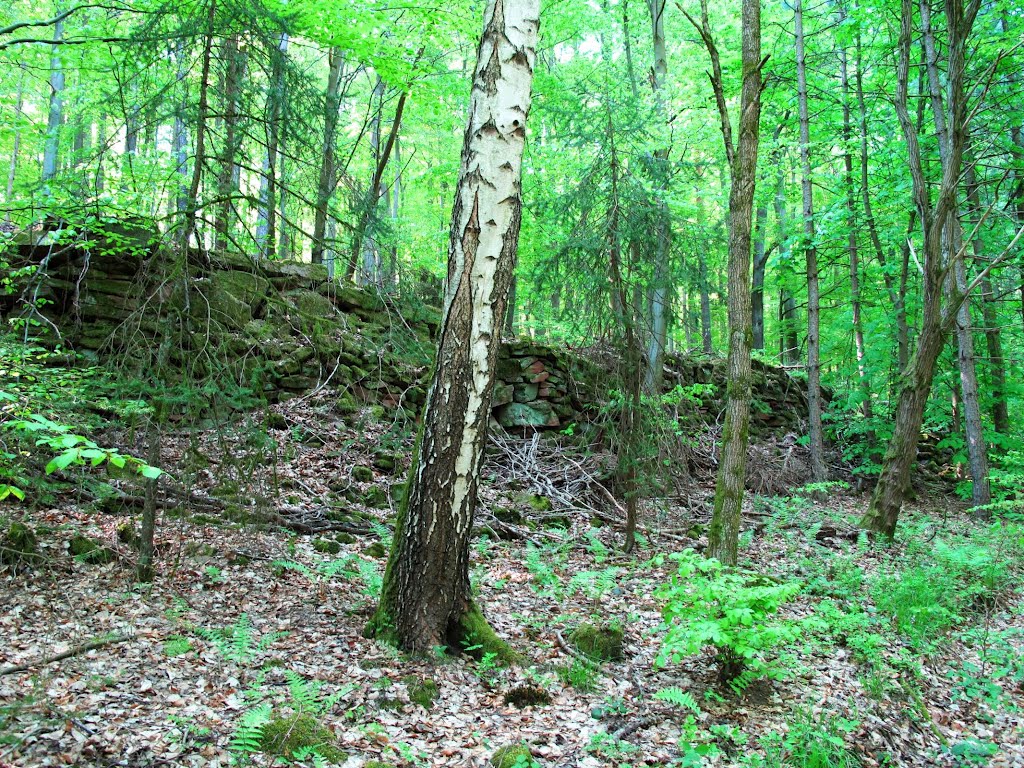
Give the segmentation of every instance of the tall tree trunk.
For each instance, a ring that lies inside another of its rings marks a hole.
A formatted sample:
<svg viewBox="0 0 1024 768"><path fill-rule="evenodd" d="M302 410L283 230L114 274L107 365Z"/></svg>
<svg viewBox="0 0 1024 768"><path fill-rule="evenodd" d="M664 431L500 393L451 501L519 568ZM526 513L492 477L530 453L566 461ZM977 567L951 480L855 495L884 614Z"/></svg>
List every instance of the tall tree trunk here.
<svg viewBox="0 0 1024 768"><path fill-rule="evenodd" d="M288 32L281 32L273 57L270 82L266 104L267 151L264 155L260 185L256 234L257 246L261 257L266 259L273 255L277 237L277 188L278 154L280 135L280 118L285 96L285 78L289 37Z"/></svg>
<svg viewBox="0 0 1024 768"><path fill-rule="evenodd" d="M763 201L757 205L755 216L754 256L753 271L752 294L752 319L753 349L760 350L764 349L765 344L764 329L764 284L768 253L766 247L766 234L768 214L767 202Z"/></svg>
<svg viewBox="0 0 1024 768"><path fill-rule="evenodd" d="M199 209L199 199L204 169L206 164L206 153L205 149L209 108L209 90L216 12L216 0L211 0L208 10L207 25L202 54L200 77L200 86L195 127L195 142L192 178L187 194L184 212L184 220L181 225L179 245L183 253L188 249L190 238L197 228L197 213ZM201 247L202 241L200 237L197 244Z"/></svg>
<svg viewBox="0 0 1024 768"><path fill-rule="evenodd" d="M329 53L329 71L325 97L324 129L323 146L314 219L312 254L312 263L319 264L324 262L326 224L329 213L329 205L337 183L335 160L336 131L341 100L342 78L345 62L342 47L332 47ZM333 263L328 267L333 274Z"/></svg>
<svg viewBox="0 0 1024 768"><path fill-rule="evenodd" d="M909 325L906 314L905 289L909 267L908 259L904 259L899 288L897 288L889 271L886 267L886 257L872 209L869 182L869 160L867 110L863 84L863 65L860 32L858 27L855 40L856 63L854 79L859 118L860 183L862 203L870 240L877 260L882 268L883 279L894 311L897 333L898 369L901 373L909 364ZM913 229L914 214L912 212L909 230Z"/></svg>
<svg viewBox="0 0 1024 768"><path fill-rule="evenodd" d="M372 228L377 206L383 193L383 176L396 143L407 98L409 91L403 91L399 97L388 137L383 147L379 148L379 134L374 150L376 165L369 189L367 200L355 229L352 247L345 273L345 281L353 280L360 257L364 256L364 265L369 259L376 263L376 243L372 241L373 236ZM368 238L371 240L372 254L365 254L367 246L364 240ZM383 90L383 82L378 79L378 86Z"/></svg>
<svg viewBox="0 0 1024 768"><path fill-rule="evenodd" d="M873 419L872 389L865 362L865 343L863 330L860 279L858 231L856 197L856 183L854 178L852 146L853 136L850 84L848 69L848 55L845 44L840 44L837 50L839 58L841 84L843 99L843 153L846 193L847 223L847 250L849 258L850 296L852 318L851 322L854 339L858 379L861 396L861 414L868 420ZM840 25L844 24L847 17L845 9L840 2L837 15Z"/></svg>
<svg viewBox="0 0 1024 768"><path fill-rule="evenodd" d="M955 327L958 349L958 360L969 463L972 479L972 501L976 507L986 505L992 500L988 476L987 449L983 434L969 301L965 296L955 313ZM933 30L931 25L929 0L919 0L922 29L922 42L925 50L928 87L943 168L951 162L952 136L946 123L938 65L938 53ZM944 263L948 268L946 280L950 304L955 304L958 295L963 295L968 287L963 257L962 235L958 208L954 207L949 214L943 234ZM966 147L966 126L963 139L961 153Z"/></svg>
<svg viewBox="0 0 1024 768"><path fill-rule="evenodd" d="M240 143L238 136L238 108L240 85L244 67L243 56L239 49L239 40L237 35L232 35L224 41L222 48L224 60L223 91L223 101L224 141L218 170L217 187L218 203L216 207L214 224L215 240L214 246L217 251L227 249L232 216L234 209L234 199L237 189L234 184L236 163L236 158Z"/></svg>
<svg viewBox="0 0 1024 768"><path fill-rule="evenodd" d="M488 0L471 96L470 119L465 136L450 235L448 280L434 373L429 387L405 499L397 520L393 546L384 579L381 603L368 629L397 643L404 651L427 653L440 646L458 649L460 642L486 646L496 639L471 597L469 574L469 547L480 469L483 458L500 330L515 264L521 213L521 168L539 21L539 0Z"/></svg>
<svg viewBox="0 0 1024 768"><path fill-rule="evenodd" d="M902 0L900 33L898 47L897 90L895 105L906 144L912 182L914 204L922 224L924 269L923 303L917 349L901 378L892 438L885 454L879 479L860 525L890 538L894 535L899 513L909 484L926 403L931 386L936 362L963 297L958 295L943 312L944 276L955 265L943 260L946 254L952 261L961 257L958 252L945 248L947 227L957 208L962 155L966 139L965 52L967 38L973 25L977 6L965 15L962 0L946 0L945 7L948 51L946 73L949 115L941 161L942 178L933 203L924 171L917 128L911 120L908 109L908 86L914 15L912 0Z"/></svg>
<svg viewBox="0 0 1024 768"><path fill-rule="evenodd" d="M7 208L5 215L5 222L9 224L11 220L11 210L18 165L21 140L21 127L23 118L25 70L24 66L20 65L15 108L12 146L6 186L5 201Z"/></svg>
<svg viewBox="0 0 1024 768"><path fill-rule="evenodd" d="M53 26L53 37L54 43L51 48L49 83L50 90L48 116L41 177L47 194L49 193L49 182L57 175L61 125L63 121L63 98L65 87L65 73L61 56L64 25L63 20L58 20Z"/></svg>
<svg viewBox="0 0 1024 768"><path fill-rule="evenodd" d="M708 50L712 66L711 76L730 173L728 273L728 338L726 411L713 512L709 533L708 555L730 566L736 563L746 467L752 372L751 290L750 286L752 226L759 133L762 74L760 14L759 0L744 0L742 7L741 50L743 79L741 89L738 143L734 145L718 51L711 31L707 0L702 0L700 23L687 14Z"/></svg>
<svg viewBox="0 0 1024 768"><path fill-rule="evenodd" d="M806 70L806 57L803 18L802 0L796 0L794 5L796 58L798 87L798 104L800 131L801 181L803 210L804 244L808 300L807 315L808 324L807 343L807 360L809 445L812 479L816 482L827 480L827 469L825 464L820 381L820 303L819 280L815 230L810 155L809 117Z"/></svg>
<svg viewBox="0 0 1024 768"><path fill-rule="evenodd" d="M1006 392L1006 365L1003 350L997 310L997 302L991 281L987 275L981 283L983 321L991 386L992 419L996 432L1006 435L1010 433L1010 424ZM967 192L967 202L972 226L979 227L972 242L972 250L976 264L981 265L984 259L984 249L980 232L980 224L983 216L975 171L974 163L968 160L965 171L965 184Z"/></svg>
<svg viewBox="0 0 1024 768"><path fill-rule="evenodd" d="M654 271L650 294L651 327L648 342L644 388L649 393L657 393L661 387L663 359L667 335L670 287L670 215L666 198L668 187L668 160L671 147L665 146L654 152L655 194L655 254ZM652 24L653 51L654 57L651 72L651 83L659 113L666 121L668 117L664 102L664 87L667 74L667 62L664 21L667 0L648 0Z"/></svg>
<svg viewBox="0 0 1024 768"><path fill-rule="evenodd" d="M175 44L174 55L176 70L176 105L173 124L172 143L178 181L173 210L179 217L184 214L188 206L188 139L185 118L188 100L186 79L185 50L183 40L179 39Z"/></svg>

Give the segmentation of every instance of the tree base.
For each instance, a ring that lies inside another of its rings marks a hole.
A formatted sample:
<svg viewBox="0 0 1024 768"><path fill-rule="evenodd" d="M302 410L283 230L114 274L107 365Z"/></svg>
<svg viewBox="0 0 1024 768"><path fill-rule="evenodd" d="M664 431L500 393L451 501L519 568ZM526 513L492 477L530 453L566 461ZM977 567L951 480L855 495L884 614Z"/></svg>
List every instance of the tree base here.
<svg viewBox="0 0 1024 768"><path fill-rule="evenodd" d="M463 652L478 660L488 656L507 666L515 665L522 661L522 656L496 634L477 605L471 602L458 619L449 626L445 639L448 644L439 648L452 656ZM381 605L363 629L363 636L389 644L405 652L424 654L424 648L413 638L401 638L385 608Z"/></svg>

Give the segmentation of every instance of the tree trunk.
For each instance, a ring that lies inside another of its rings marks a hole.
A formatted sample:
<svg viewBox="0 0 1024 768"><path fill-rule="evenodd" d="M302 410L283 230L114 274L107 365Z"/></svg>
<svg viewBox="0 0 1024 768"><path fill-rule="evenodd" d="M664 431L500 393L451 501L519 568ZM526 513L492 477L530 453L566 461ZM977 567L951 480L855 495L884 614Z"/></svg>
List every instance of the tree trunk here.
<svg viewBox="0 0 1024 768"><path fill-rule="evenodd" d="M256 236L258 250L262 258L270 258L273 254L276 242L277 190L277 174L281 108L284 101L285 73L289 36L287 32L281 32L273 58L269 88L266 105L267 150L263 159L263 170L260 183Z"/></svg>
<svg viewBox="0 0 1024 768"><path fill-rule="evenodd" d="M500 330L514 269L521 216L521 167L539 21L539 0L488 0L472 90L469 125L466 130L450 235L448 279L435 368L425 404L417 446L385 576L381 602L368 630L396 642L404 651L427 653L440 646L457 650L462 642L485 646L496 639L472 601L469 576L469 546L480 468L482 464Z"/></svg>
<svg viewBox="0 0 1024 768"><path fill-rule="evenodd" d="M173 124L172 143L178 179L177 193L175 196L173 212L179 216L184 214L188 206L188 140L185 116L187 109L187 91L184 41L179 39L175 44L174 55L176 69L177 101Z"/></svg>
<svg viewBox="0 0 1024 768"><path fill-rule="evenodd" d="M820 302L817 252L815 240L815 230L810 155L809 118L806 71L806 58L803 19L802 0L796 0L794 5L796 58L798 87L798 104L800 131L801 178L808 305L807 361L809 444L811 463L811 475L814 482L824 482L827 478L827 469L825 464L820 381Z"/></svg>
<svg viewBox="0 0 1024 768"><path fill-rule="evenodd" d="M863 84L863 69L860 33L858 28L855 45L856 61L854 82L858 107L859 119L860 183L864 214L870 240L877 260L882 268L883 279L894 311L897 333L898 369L901 373L909 364L909 326L906 315L905 290L909 265L905 259L898 290L886 266L885 252L880 237L872 208L869 183L869 164L867 110ZM912 232L914 217L913 212L909 228Z"/></svg>
<svg viewBox="0 0 1024 768"><path fill-rule="evenodd" d="M5 213L5 222L9 224L11 220L11 211L18 164L21 140L21 128L23 117L25 70L24 66L19 66L20 72L18 82L14 118L13 139L6 187L5 202L7 209Z"/></svg>
<svg viewBox="0 0 1024 768"><path fill-rule="evenodd" d="M702 0L700 24L687 14L687 18L696 28L709 53L712 66L711 76L730 173L728 273L728 338L726 411L712 520L709 530L708 555L728 565L736 564L745 480L751 388L751 248L762 82L760 11L759 0L744 0L742 7L742 82L739 123L739 142L734 145L718 51L711 32L707 0Z"/></svg>
<svg viewBox="0 0 1024 768"><path fill-rule="evenodd" d="M851 319L857 365L858 382L861 393L861 414L869 421L873 418L872 389L865 363L865 343L863 330L860 282L858 226L856 204L856 191L853 168L853 155L851 149L853 139L852 112L850 104L850 87L847 48L841 43L838 48L843 105L843 155L846 191L847 223L848 228L847 249L849 260ZM838 7L838 21L842 25L848 17L841 3ZM871 442L875 442L872 434Z"/></svg>
<svg viewBox="0 0 1024 768"><path fill-rule="evenodd" d="M329 54L329 72L325 96L324 129L323 146L313 227L312 263L319 264L324 262L326 224L329 212L329 204L337 183L334 152L335 154L336 132L340 106L342 77L345 61L341 46L331 47Z"/></svg>
<svg viewBox="0 0 1024 768"><path fill-rule="evenodd" d="M230 224L234 207L233 200L237 190L233 183L236 158L240 143L237 130L239 93L243 67L243 59L239 49L239 41L237 36L232 36L224 41L222 49L224 58L223 99L225 137L218 170L217 187L218 204L215 210L214 230L215 234L215 250L225 250L228 246Z"/></svg>
<svg viewBox="0 0 1024 768"><path fill-rule="evenodd" d="M902 0L901 25L898 46L897 90L895 105L906 144L911 175L914 204L922 224L923 234L924 284L919 338L915 354L902 376L892 438L883 459L881 473L861 525L890 538L894 535L899 512L909 483L925 407L932 382L936 361L963 298L958 290L944 313L942 304L944 276L961 254L956 249L948 248L947 228L957 209L962 156L966 140L965 51L967 38L974 21L974 13L965 15L962 0L947 0L945 7L948 51L946 73L949 118L943 119L947 129L940 136L942 178L933 200L924 172L917 127L911 121L908 109L908 86L914 14L912 0ZM944 113L944 108L932 101L932 109Z"/></svg>
<svg viewBox="0 0 1024 768"><path fill-rule="evenodd" d="M753 349L761 350L765 347L764 326L764 283L768 253L766 249L766 235L768 208L766 202L761 202L757 207L755 217L754 261L753 268L752 297L752 319Z"/></svg>
<svg viewBox="0 0 1024 768"><path fill-rule="evenodd" d="M663 359L667 336L670 287L670 216L666 198L668 187L668 162L670 146L659 148L654 154L655 192L656 199L655 214L655 258L653 279L650 294L651 326L646 359L644 387L647 392L653 394L661 390ZM664 86L667 75L667 62L664 23L666 0L648 0L652 24L653 51L654 57L651 73L651 83L658 111L664 119L668 119L664 103Z"/></svg>
<svg viewBox="0 0 1024 768"><path fill-rule="evenodd" d="M996 432L1006 435L1010 433L1010 424L1006 392L1006 365L1003 350L997 310L997 303L991 281L987 275L981 283L983 321L991 387L992 419ZM968 161L965 173L968 208L973 227L981 225L982 212L974 166L973 162ZM983 245L979 228L972 242L972 250L976 264L983 266L984 256Z"/></svg>
<svg viewBox="0 0 1024 768"><path fill-rule="evenodd" d="M50 190L48 184L57 174L61 126L63 122L63 97L65 86L65 74L61 57L61 43L63 39L63 20L59 20L54 24L53 33L54 43L51 47L49 85L50 89L47 128L45 140L41 179L48 194Z"/></svg>

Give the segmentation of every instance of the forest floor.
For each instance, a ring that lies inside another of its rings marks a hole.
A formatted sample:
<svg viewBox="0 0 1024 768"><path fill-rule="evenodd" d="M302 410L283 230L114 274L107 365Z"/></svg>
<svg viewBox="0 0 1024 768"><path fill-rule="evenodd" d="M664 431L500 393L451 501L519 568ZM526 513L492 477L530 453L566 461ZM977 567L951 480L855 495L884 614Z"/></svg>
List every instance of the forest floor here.
<svg viewBox="0 0 1024 768"><path fill-rule="evenodd" d="M351 504L379 521L366 535L306 536L231 522L188 501L166 511L158 532L159 568L151 588L135 584L131 550L117 535L128 514L102 514L68 494L21 517L38 532L44 563L0 575L0 766L225 766L240 762L269 766L274 758L254 750L248 728L261 714L305 711L326 728L344 766L485 766L504 745L527 744L530 756L498 763L509 766L775 765L1024 766L1024 603L1019 587L1022 529L972 522L950 502L920 503L892 548L847 535L866 499L837 490L821 501L802 495L754 501L743 538L742 565L780 583L799 580L803 588L772 620L800 631L798 638L767 652L774 678L752 681L740 694L721 684L711 650L660 665L665 598L658 593L676 569L669 553L704 544L701 517L679 497L647 513L640 550L625 558L615 525L593 528L586 509L548 510L528 481L503 482L500 467L488 473L481 510L514 507L523 515L501 529L516 538L476 537L471 576L493 628L525 656L522 664L506 670L487 657L408 658L362 634L384 571L388 511ZM273 485L291 506L317 505L347 487L355 499L402 476L368 468L386 442L400 453L405 441L379 425L331 416L323 396L275 406L277 429L209 431L198 444L170 436L162 460L172 468L192 454L218 458L199 474L194 490L215 495L217 483L257 495ZM574 628L588 621L624 630L623 658L598 665L584 660L568 639ZM67 554L67 539L86 532L118 555L107 564L89 564ZM44 660L89 641L115 641L49 664ZM528 690L550 701L517 707L513 690ZM681 705L654 694L675 687L688 694ZM972 592L970 602L949 599L959 585ZM272 438L274 461L254 434ZM979 589L975 575L992 573Z"/></svg>

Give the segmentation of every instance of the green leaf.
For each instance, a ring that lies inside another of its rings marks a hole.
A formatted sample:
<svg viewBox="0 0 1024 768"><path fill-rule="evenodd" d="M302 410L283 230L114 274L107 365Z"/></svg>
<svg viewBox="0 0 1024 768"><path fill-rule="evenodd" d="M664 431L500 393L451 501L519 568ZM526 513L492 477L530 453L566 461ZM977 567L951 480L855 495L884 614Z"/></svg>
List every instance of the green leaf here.
<svg viewBox="0 0 1024 768"><path fill-rule="evenodd" d="M146 464L142 464L139 468L141 475L146 478L155 480L163 474L163 469Z"/></svg>

